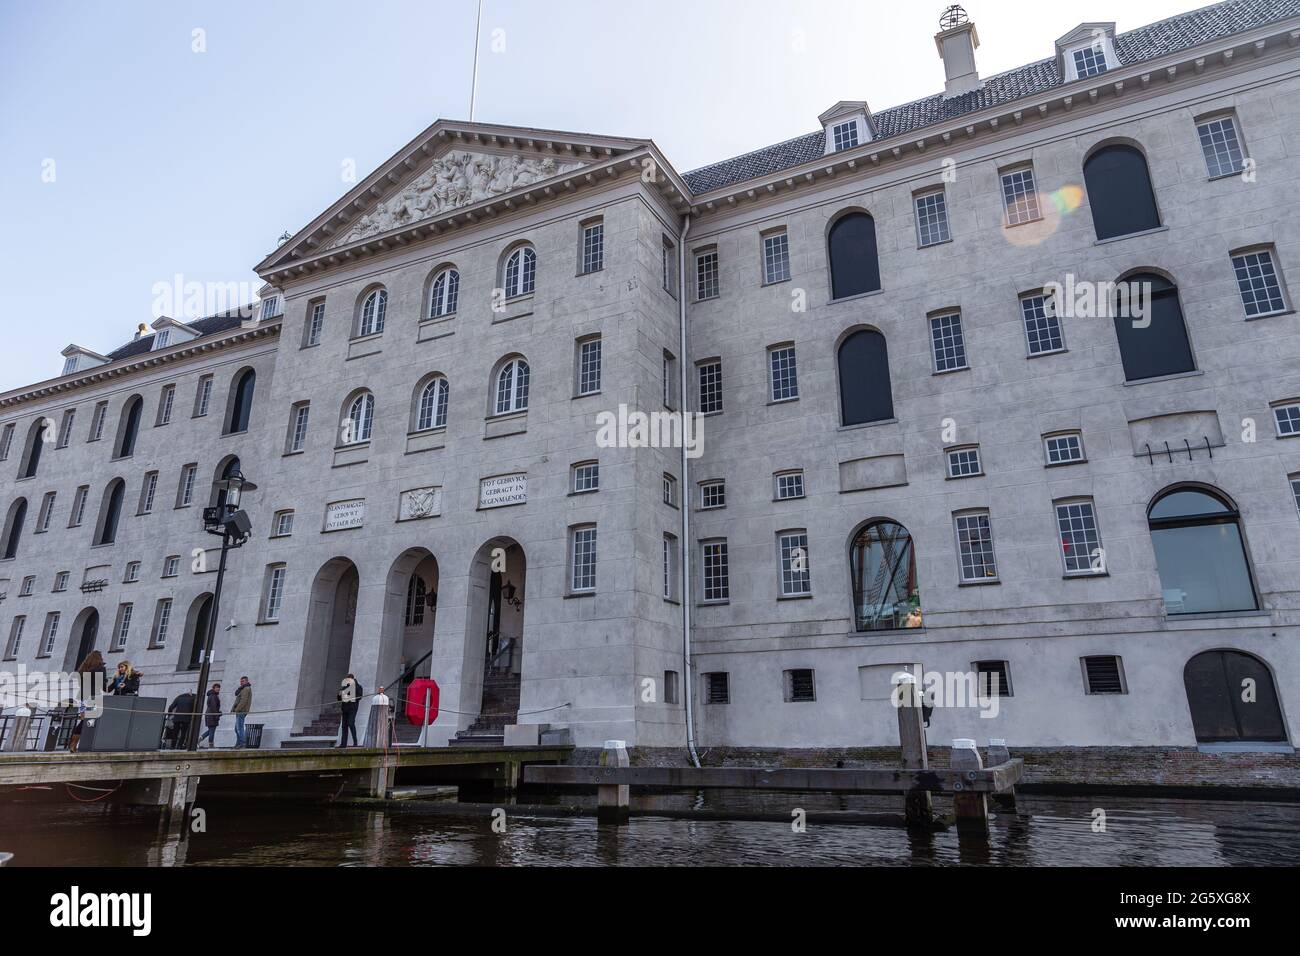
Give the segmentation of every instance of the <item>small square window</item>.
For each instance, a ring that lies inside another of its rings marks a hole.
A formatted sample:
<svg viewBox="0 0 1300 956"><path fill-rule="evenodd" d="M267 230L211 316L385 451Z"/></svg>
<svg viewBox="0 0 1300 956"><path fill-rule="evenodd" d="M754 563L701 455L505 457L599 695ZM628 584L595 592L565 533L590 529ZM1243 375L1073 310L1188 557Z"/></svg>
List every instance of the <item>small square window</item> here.
<svg viewBox="0 0 1300 956"><path fill-rule="evenodd" d="M1081 463L1086 460L1082 443L1081 435L1078 431L1045 436L1043 440L1047 466Z"/></svg>
<svg viewBox="0 0 1300 956"><path fill-rule="evenodd" d="M1275 419L1277 434L1279 438L1283 438L1300 436L1300 402L1275 406L1273 410Z"/></svg>
<svg viewBox="0 0 1300 956"><path fill-rule="evenodd" d="M1072 55L1077 78L1082 79L1101 74L1107 71L1106 57L1104 48L1099 42L1090 46L1072 51Z"/></svg>
<svg viewBox="0 0 1300 956"><path fill-rule="evenodd" d="M816 701L815 684L815 673L813 669L794 669L784 671L784 698L786 702L812 702Z"/></svg>
<svg viewBox="0 0 1300 956"><path fill-rule="evenodd" d="M594 492L599 490L599 464L595 462L585 462L572 466L572 482L571 489L573 494L582 494Z"/></svg>
<svg viewBox="0 0 1300 956"><path fill-rule="evenodd" d="M53 589L54 593L66 591L69 583L70 573L66 571L61 571L56 575Z"/></svg>
<svg viewBox="0 0 1300 956"><path fill-rule="evenodd" d="M775 501L799 499L805 497L804 482L804 474L801 470L792 472L780 473L775 476Z"/></svg>
<svg viewBox="0 0 1300 956"><path fill-rule="evenodd" d="M834 126L832 131L833 141L833 151L837 152L855 147L859 144L858 124L856 120L850 120Z"/></svg>
<svg viewBox="0 0 1300 956"><path fill-rule="evenodd" d="M174 578L179 575L180 557L176 555L165 557L162 574L162 578Z"/></svg>
<svg viewBox="0 0 1300 956"><path fill-rule="evenodd" d="M132 561L127 563L125 570L124 583L134 583L139 581L141 562L137 561Z"/></svg>
<svg viewBox="0 0 1300 956"><path fill-rule="evenodd" d="M730 700L729 685L729 674L725 672L710 672L703 675L704 679L705 704L729 704Z"/></svg>
<svg viewBox="0 0 1300 956"><path fill-rule="evenodd" d="M974 665L978 681L978 688L980 696L986 698L994 696L1007 697L1013 696L1009 673L1008 662L1000 660L994 661L977 661Z"/></svg>
<svg viewBox="0 0 1300 956"><path fill-rule="evenodd" d="M1081 658L1085 691L1089 695L1104 695L1127 694L1127 689L1121 658L1117 656L1095 656Z"/></svg>
<svg viewBox="0 0 1300 956"><path fill-rule="evenodd" d="M1251 318L1284 312L1287 308L1282 286L1271 251L1266 249L1233 254L1232 261L1246 315Z"/></svg>
<svg viewBox="0 0 1300 956"><path fill-rule="evenodd" d="M710 510L724 508L726 504L725 482L721 480L701 482L701 510Z"/></svg>
<svg viewBox="0 0 1300 956"><path fill-rule="evenodd" d="M978 446L970 446L962 448L951 449L946 452L948 478L955 479L978 476L983 474Z"/></svg>
<svg viewBox="0 0 1300 956"><path fill-rule="evenodd" d="M284 510L276 513L273 522L273 532L272 537L279 538L291 536L293 532L295 512L291 510Z"/></svg>

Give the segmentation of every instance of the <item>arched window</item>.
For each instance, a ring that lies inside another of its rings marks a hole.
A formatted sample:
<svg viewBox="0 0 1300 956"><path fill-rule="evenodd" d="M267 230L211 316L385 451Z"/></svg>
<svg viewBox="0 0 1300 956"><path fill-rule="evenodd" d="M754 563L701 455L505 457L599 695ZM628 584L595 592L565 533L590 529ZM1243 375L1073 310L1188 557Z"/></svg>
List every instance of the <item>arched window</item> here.
<svg viewBox="0 0 1300 956"><path fill-rule="evenodd" d="M410 627L418 626L423 624L427 597L427 588L423 579L418 575L412 575L408 587L405 616L405 626Z"/></svg>
<svg viewBox="0 0 1300 956"><path fill-rule="evenodd" d="M1102 240L1157 228L1161 225L1146 161L1141 151L1132 145L1116 144L1098 149L1089 156L1082 167L1097 238Z"/></svg>
<svg viewBox="0 0 1300 956"><path fill-rule="evenodd" d="M449 386L446 378L434 377L420 390L416 412L415 431L421 431L445 427L447 423L447 414L449 394Z"/></svg>
<svg viewBox="0 0 1300 956"><path fill-rule="evenodd" d="M24 452L24 456L19 475L20 478L30 478L36 476L39 466L44 446L48 442L53 440L54 434L54 424L51 419L43 417L34 422L30 429Z"/></svg>
<svg viewBox="0 0 1300 956"><path fill-rule="evenodd" d="M838 364L842 419L842 424L846 426L893 419L894 415L886 340L878 330L864 328L848 336L839 347Z"/></svg>
<svg viewBox="0 0 1300 956"><path fill-rule="evenodd" d="M839 299L881 289L875 225L873 217L863 212L853 212L840 217L829 230L828 243L833 299Z"/></svg>
<svg viewBox="0 0 1300 956"><path fill-rule="evenodd" d="M142 414L143 400L139 395L131 397L124 407L120 421L116 446L115 458L126 458L134 454Z"/></svg>
<svg viewBox="0 0 1300 956"><path fill-rule="evenodd" d="M922 613L913 542L907 529L893 521L884 520L871 523L862 528L854 538L851 546L850 563L855 615L855 626L858 631L881 630L922 627Z"/></svg>
<svg viewBox="0 0 1300 956"><path fill-rule="evenodd" d="M378 334L384 332L387 300L387 292L383 289L376 289L368 294L363 303L357 333L361 337Z"/></svg>
<svg viewBox="0 0 1300 956"><path fill-rule="evenodd" d="M233 388L225 433L229 434L245 432L249 426L255 387L256 375L254 369L247 369L238 377Z"/></svg>
<svg viewBox="0 0 1300 956"><path fill-rule="evenodd" d="M429 318L438 318L456 313L458 306L458 294L460 278L459 273L455 268L447 268L438 273L430 287Z"/></svg>
<svg viewBox="0 0 1300 956"><path fill-rule="evenodd" d="M1132 381L1194 371L1195 365L1176 286L1166 278L1153 273L1139 273L1128 277L1118 285L1118 292L1112 313L1126 380Z"/></svg>
<svg viewBox="0 0 1300 956"><path fill-rule="evenodd" d="M348 404L341 426L342 445L360 444L370 440L372 432L374 413L374 395L367 391L359 394Z"/></svg>
<svg viewBox="0 0 1300 956"><path fill-rule="evenodd" d="M503 288L507 299L534 293L536 266L536 253L532 246L524 245L514 250L507 258L503 272Z"/></svg>
<svg viewBox="0 0 1300 956"><path fill-rule="evenodd" d="M27 511L27 502L25 498L19 498L11 505L4 530L3 547L3 559L11 559L15 557L21 537Z"/></svg>
<svg viewBox="0 0 1300 956"><path fill-rule="evenodd" d="M120 478L112 480L105 491L101 506L98 528L98 534L94 542L98 545L111 544L115 542L120 520L125 490L125 482Z"/></svg>
<svg viewBox="0 0 1300 956"><path fill-rule="evenodd" d="M495 414L499 415L526 410L528 406L529 378L530 372L528 363L522 357L507 362L498 373L496 385Z"/></svg>
<svg viewBox="0 0 1300 956"><path fill-rule="evenodd" d="M1149 509L1148 519L1167 615L1256 610L1258 603L1241 530L1239 514L1226 498L1207 490L1183 486L1162 493Z"/></svg>

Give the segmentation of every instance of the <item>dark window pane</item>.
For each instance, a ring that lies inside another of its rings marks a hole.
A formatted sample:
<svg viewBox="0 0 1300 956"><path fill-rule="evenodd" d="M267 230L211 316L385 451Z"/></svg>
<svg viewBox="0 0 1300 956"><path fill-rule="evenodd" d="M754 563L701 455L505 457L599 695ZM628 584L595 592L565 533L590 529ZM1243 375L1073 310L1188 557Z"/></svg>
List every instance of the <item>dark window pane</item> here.
<svg viewBox="0 0 1300 956"><path fill-rule="evenodd" d="M839 299L881 289L874 218L864 213L851 213L838 220L832 228L828 239L833 298Z"/></svg>
<svg viewBox="0 0 1300 956"><path fill-rule="evenodd" d="M1196 738L1201 743L1247 741L1274 742L1287 740L1275 686L1271 675L1264 663L1252 655L1225 649L1205 652L1191 659L1185 667L1184 680Z"/></svg>
<svg viewBox="0 0 1300 956"><path fill-rule="evenodd" d="M1186 489L1172 492L1160 498L1150 510L1149 517L1153 521L1182 518L1205 515L1226 515L1232 513L1230 508L1219 499L1205 492L1192 489Z"/></svg>
<svg viewBox="0 0 1300 956"><path fill-rule="evenodd" d="M1185 614L1255 610L1257 605L1239 528L1236 523L1220 521L1216 523L1167 528L1153 527L1151 532L1166 609L1169 614Z"/></svg>
<svg viewBox="0 0 1300 956"><path fill-rule="evenodd" d="M850 335L840 347L838 357L842 415L842 424L849 425L888 420L894 417L887 348L884 336L876 330L863 330Z"/></svg>
<svg viewBox="0 0 1300 956"><path fill-rule="evenodd" d="M1146 162L1140 151L1130 145L1115 145L1098 150L1084 164L1083 170L1097 238L1106 239L1156 228L1160 223Z"/></svg>
<svg viewBox="0 0 1300 956"><path fill-rule="evenodd" d="M1176 289L1166 280L1153 274L1138 274L1125 281L1127 292L1119 297L1120 307L1116 308L1113 320L1121 353L1126 380L1132 381L1196 370ZM1139 302L1146 312L1140 319L1134 314ZM1125 297L1133 309L1123 308ZM1149 288L1149 294L1138 289Z"/></svg>

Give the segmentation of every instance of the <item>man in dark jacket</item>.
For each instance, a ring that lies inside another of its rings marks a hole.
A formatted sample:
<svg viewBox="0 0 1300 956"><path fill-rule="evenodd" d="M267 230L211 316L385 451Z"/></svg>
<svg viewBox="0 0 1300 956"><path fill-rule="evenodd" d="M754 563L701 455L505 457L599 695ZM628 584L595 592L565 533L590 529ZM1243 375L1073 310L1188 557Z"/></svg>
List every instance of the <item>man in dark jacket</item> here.
<svg viewBox="0 0 1300 956"><path fill-rule="evenodd" d="M348 674L342 682L337 698L340 703L342 719L339 747L346 748L348 735L350 730L354 746L359 746L358 742L355 722L360 700L363 694L362 687L353 674Z"/></svg>
<svg viewBox="0 0 1300 956"><path fill-rule="evenodd" d="M182 749L187 746L190 726L194 715L196 698L192 692L186 690L176 697L168 708L168 713L171 719L171 731L172 749Z"/></svg>
<svg viewBox="0 0 1300 956"><path fill-rule="evenodd" d="M214 683L206 696L205 711L205 733L200 737L199 746L201 747L203 739L207 738L209 742L209 749L215 748L215 734L221 719L222 710L220 696L221 683Z"/></svg>

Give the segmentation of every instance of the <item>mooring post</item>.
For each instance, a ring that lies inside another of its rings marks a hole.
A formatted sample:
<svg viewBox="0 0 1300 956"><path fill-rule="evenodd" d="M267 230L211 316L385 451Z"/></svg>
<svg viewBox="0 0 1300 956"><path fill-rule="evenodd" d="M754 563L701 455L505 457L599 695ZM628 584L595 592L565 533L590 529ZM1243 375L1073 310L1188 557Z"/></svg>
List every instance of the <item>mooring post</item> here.
<svg viewBox="0 0 1300 956"><path fill-rule="evenodd" d="M426 687L425 692L423 714L423 721L419 737L417 742L419 747L425 748L429 746L428 741L428 736L430 729L430 719L432 688Z"/></svg>
<svg viewBox="0 0 1300 956"><path fill-rule="evenodd" d="M178 831L184 827L190 806L195 802L197 787L200 777L181 775L170 779L170 792L166 794L166 799L160 823L162 829L171 832Z"/></svg>
<svg viewBox="0 0 1300 956"><path fill-rule="evenodd" d="M897 709L903 769L928 769L927 744L920 696L914 675L905 673L895 674L894 701ZM933 821L933 810L931 794L924 790L912 790L905 793L905 819L909 826L931 827Z"/></svg>
<svg viewBox="0 0 1300 956"><path fill-rule="evenodd" d="M29 706L24 705L17 708L14 713L14 720L11 726L11 735L5 745L4 749L9 752L23 752L26 748L26 742L32 717L32 711Z"/></svg>
<svg viewBox="0 0 1300 956"><path fill-rule="evenodd" d="M597 815L598 823L625 824L629 818L630 788L627 784L599 784L598 789L598 804ZM599 766L614 768L630 768L630 761L625 741L617 740L605 741L604 748L599 759Z"/></svg>
<svg viewBox="0 0 1300 956"><path fill-rule="evenodd" d="M965 781L959 781L954 784L953 804L958 830L982 830L986 832L988 827L987 801L984 793L965 789ZM983 769L983 764L975 741L971 739L953 739L950 761L950 769L957 771L975 771Z"/></svg>
<svg viewBox="0 0 1300 956"><path fill-rule="evenodd" d="M990 739L988 743L988 765L992 767L1009 762L1011 758L1005 739ZM992 794L992 803L997 810L1010 813L1016 813L1016 795L1014 786L1007 790Z"/></svg>

